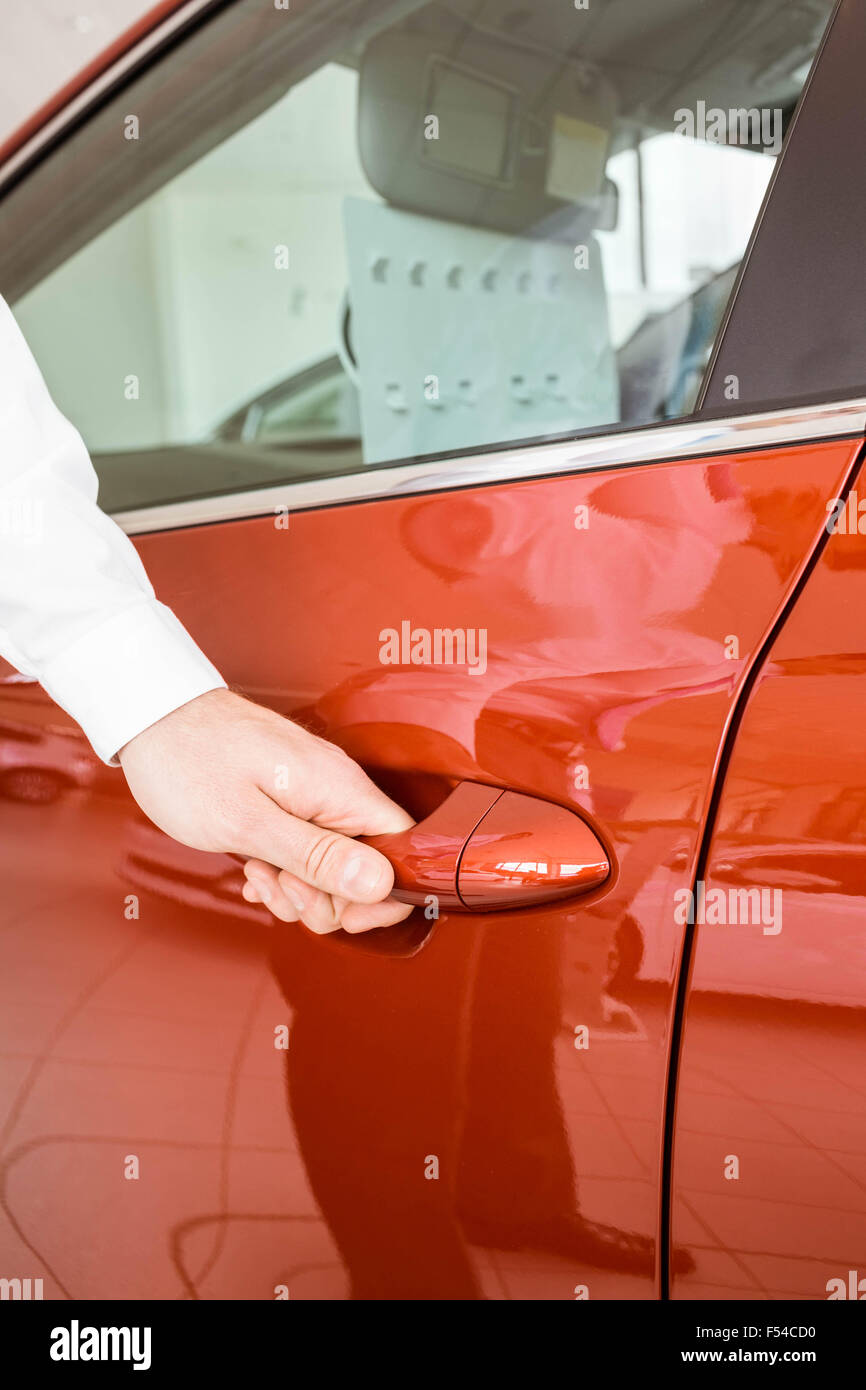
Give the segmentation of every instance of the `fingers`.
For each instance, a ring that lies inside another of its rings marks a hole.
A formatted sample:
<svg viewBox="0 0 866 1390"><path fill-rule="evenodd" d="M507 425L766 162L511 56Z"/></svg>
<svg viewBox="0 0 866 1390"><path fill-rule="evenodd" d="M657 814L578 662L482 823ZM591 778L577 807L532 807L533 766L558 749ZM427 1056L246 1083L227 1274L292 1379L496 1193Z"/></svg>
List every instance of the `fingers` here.
<svg viewBox="0 0 866 1390"><path fill-rule="evenodd" d="M393 926L409 917L413 909L411 905L401 903L392 897L382 903L373 905L348 903L341 915L341 928L349 934L361 933L378 928Z"/></svg>
<svg viewBox="0 0 866 1390"><path fill-rule="evenodd" d="M243 895L246 901L256 903L263 902L275 917L284 922L298 921L301 917L302 905L294 895L290 897L279 884L279 871L269 864L256 860L248 860L244 866L245 882L243 888Z"/></svg>
<svg viewBox="0 0 866 1390"><path fill-rule="evenodd" d="M299 920L316 934L326 934L342 929L353 934L393 925L409 916L412 908L391 899L375 904L358 904L317 890L290 873L277 871L272 865L258 860L249 860L244 867L246 881L243 892L247 902L263 901L277 919L288 922Z"/></svg>
<svg viewBox="0 0 866 1390"><path fill-rule="evenodd" d="M393 886L393 871L387 859L377 851L333 830L325 829L283 811L263 793L256 802L254 815L250 816L242 833L241 853L287 871L303 884L329 895L357 903L374 904L387 898Z"/></svg>

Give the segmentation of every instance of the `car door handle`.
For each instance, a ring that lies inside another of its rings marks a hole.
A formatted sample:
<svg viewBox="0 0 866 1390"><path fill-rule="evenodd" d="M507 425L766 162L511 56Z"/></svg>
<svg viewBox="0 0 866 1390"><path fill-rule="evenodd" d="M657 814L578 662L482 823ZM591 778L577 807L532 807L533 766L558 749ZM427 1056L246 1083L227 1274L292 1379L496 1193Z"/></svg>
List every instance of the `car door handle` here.
<svg viewBox="0 0 866 1390"><path fill-rule="evenodd" d="M407 831L361 838L386 856L395 872L394 898L409 904L423 904L434 894L440 906L456 911L495 911L545 903L585 893L603 884L612 870L608 855L592 828L575 813L559 805L529 795L471 782L461 782L431 815Z"/></svg>

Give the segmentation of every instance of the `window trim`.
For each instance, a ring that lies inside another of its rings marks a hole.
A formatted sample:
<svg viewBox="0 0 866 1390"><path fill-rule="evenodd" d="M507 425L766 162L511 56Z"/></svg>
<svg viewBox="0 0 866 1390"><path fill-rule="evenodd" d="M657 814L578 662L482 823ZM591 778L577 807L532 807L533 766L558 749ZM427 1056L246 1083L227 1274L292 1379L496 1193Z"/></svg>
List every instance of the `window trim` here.
<svg viewBox="0 0 866 1390"><path fill-rule="evenodd" d="M300 479L272 486L113 513L114 519L128 535L145 534L369 501L617 469L779 448L804 446L848 438L861 438L866 432L866 396L842 402L836 401L719 419L694 416L674 422L635 427L569 441L538 444L410 464L371 466L350 474L318 479Z"/></svg>
<svg viewBox="0 0 866 1390"><path fill-rule="evenodd" d="M713 380L722 344L731 320L734 306L739 298L740 292L758 235L775 188L783 161L789 154L801 115L805 99L819 65L843 1L836 0L820 44L816 52L797 104L784 146L776 162L742 258L694 403L696 412L703 411Z"/></svg>
<svg viewBox="0 0 866 1390"><path fill-rule="evenodd" d="M866 12L860 0L836 0L799 100L791 126L745 252L697 398L697 412L721 414L729 409L725 397L726 382L732 375L749 383L760 380L763 386L735 408L766 409L782 399L843 399L859 396L866 386L866 369L861 365L866 346L861 328L864 279L839 272L862 269L862 228L866 208L860 171L865 143L856 94L859 59L866 39ZM798 301L790 288L799 282L791 267L817 269L809 278L817 284L810 320L796 317ZM802 351L803 334L820 339L827 369L817 381L809 352ZM825 265L816 254L827 247L827 229L838 238ZM852 318L857 327L848 339Z"/></svg>

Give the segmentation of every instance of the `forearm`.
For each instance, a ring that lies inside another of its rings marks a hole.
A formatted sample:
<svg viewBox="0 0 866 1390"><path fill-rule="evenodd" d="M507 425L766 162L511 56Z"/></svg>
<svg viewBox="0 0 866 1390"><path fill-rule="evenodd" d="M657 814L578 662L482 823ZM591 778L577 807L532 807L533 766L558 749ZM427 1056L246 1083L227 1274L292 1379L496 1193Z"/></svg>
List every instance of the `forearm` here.
<svg viewBox="0 0 866 1390"><path fill-rule="evenodd" d="M173 614L158 601L131 541L97 506L97 478L82 438L53 404L38 369L6 305L0 300L0 615L0 653L25 674L33 675L82 727L99 755L109 762L123 744L170 711L224 682Z"/></svg>

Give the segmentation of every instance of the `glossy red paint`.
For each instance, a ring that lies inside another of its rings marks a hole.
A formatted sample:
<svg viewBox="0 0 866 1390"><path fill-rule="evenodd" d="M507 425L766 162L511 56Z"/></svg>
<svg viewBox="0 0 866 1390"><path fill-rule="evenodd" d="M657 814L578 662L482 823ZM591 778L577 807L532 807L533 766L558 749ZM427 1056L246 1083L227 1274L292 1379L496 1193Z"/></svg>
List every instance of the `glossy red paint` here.
<svg viewBox="0 0 866 1390"><path fill-rule="evenodd" d="M848 524L831 539L769 655L745 712L725 781L705 877L707 902L720 908L698 926L683 1038L674 1157L673 1239L691 1251L695 1268L674 1278L675 1298L776 1299L866 1296L866 1199L866 1106L864 1100L866 961L866 554L863 537Z"/></svg>
<svg viewBox="0 0 866 1390"><path fill-rule="evenodd" d="M582 899L504 913L442 914L368 936L316 938L243 902L235 862L181 848L142 821L115 771L73 785L48 804L1 801L4 950L2 1188L4 1258L46 1281L46 1296L269 1298L285 1283L293 1298L498 1298L651 1297L659 1291L656 1265L665 1084L683 927L675 918L674 893L690 884L720 752L745 671L796 583L859 446L844 441L392 499L292 515L288 531L268 517L143 537L138 546L158 590L234 685L340 743L420 819L466 779L563 805L600 832L617 872ZM417 626L487 629L487 669L382 664L381 633L407 619ZM41 728L68 723L33 686L0 687L0 723L29 729L42 762L58 755ZM680 1230L673 1254L674 1274L691 1277L690 1232ZM127 1155L140 1158L142 1181L123 1181ZM288 1052L274 1043L290 1025Z"/></svg>

